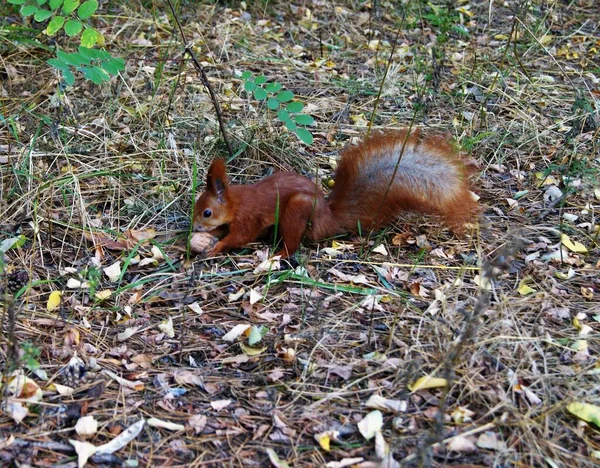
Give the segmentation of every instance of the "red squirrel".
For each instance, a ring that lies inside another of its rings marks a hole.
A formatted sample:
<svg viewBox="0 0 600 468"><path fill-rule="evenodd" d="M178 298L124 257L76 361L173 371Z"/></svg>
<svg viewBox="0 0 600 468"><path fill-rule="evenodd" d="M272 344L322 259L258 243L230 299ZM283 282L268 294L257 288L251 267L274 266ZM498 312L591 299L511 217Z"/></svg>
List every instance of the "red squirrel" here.
<svg viewBox="0 0 600 468"><path fill-rule="evenodd" d="M294 253L304 237L313 241L348 232L366 232L388 225L403 211L413 211L439 215L454 232L461 231L464 225L477 211L477 205L469 191L468 170L447 141L437 136L423 136L419 129L409 133L407 129L376 134L358 145L349 147L342 152L335 174L335 182L329 198L325 198L317 182L294 172L278 172L251 185L229 185L224 160L216 159L208 170L206 191L195 202L193 218L193 230L197 232L209 232L220 239L208 253L209 256L243 246L262 236L268 228L277 224L284 246L277 254L285 258Z"/></svg>

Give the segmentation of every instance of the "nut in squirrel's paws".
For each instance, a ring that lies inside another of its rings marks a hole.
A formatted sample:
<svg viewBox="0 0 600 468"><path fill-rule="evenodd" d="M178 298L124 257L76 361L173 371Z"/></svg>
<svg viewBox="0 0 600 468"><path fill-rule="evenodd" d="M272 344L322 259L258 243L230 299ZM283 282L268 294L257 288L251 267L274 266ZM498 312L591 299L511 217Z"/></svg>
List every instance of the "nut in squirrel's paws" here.
<svg viewBox="0 0 600 468"><path fill-rule="evenodd" d="M216 243L218 239L209 233L205 232L195 232L190 237L190 247L192 252L202 254L207 254L208 251L213 248Z"/></svg>

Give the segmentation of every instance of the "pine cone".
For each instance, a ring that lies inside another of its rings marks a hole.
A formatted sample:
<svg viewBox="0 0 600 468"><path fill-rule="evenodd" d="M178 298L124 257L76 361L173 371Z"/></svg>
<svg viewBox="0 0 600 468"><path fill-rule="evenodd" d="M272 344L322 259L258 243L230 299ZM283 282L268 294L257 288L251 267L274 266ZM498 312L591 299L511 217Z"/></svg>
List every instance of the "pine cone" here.
<svg viewBox="0 0 600 468"><path fill-rule="evenodd" d="M7 282L8 291L11 293L15 293L28 284L29 280L29 274L27 270L18 270L8 275Z"/></svg>

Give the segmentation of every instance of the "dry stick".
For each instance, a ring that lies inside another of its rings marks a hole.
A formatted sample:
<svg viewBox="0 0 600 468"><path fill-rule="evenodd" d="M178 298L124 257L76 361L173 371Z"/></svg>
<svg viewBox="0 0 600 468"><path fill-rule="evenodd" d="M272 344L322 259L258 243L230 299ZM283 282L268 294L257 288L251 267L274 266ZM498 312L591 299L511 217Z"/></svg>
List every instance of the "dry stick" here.
<svg viewBox="0 0 600 468"><path fill-rule="evenodd" d="M210 83L203 67L196 57L192 49L190 44L188 44L184 31L177 15L171 0L167 0L168 3L174 18L178 26L184 45L185 52L189 54L197 70L199 71L202 83L209 92L218 120L220 129L230 157L233 157L234 152L226 132L225 125L218 99Z"/></svg>

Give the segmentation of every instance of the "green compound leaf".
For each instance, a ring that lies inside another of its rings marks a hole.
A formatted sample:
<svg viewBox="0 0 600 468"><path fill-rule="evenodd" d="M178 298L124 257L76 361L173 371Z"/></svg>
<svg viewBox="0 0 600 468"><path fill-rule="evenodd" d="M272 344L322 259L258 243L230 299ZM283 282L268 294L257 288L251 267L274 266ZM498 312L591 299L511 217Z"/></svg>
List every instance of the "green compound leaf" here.
<svg viewBox="0 0 600 468"><path fill-rule="evenodd" d="M107 63L110 63L117 71L121 71L125 70L125 63L124 59L120 58L113 58Z"/></svg>
<svg viewBox="0 0 600 468"><path fill-rule="evenodd" d="M254 81L257 85L261 85L265 83L266 83L267 80L265 76L261 75L257 77L256 77Z"/></svg>
<svg viewBox="0 0 600 468"><path fill-rule="evenodd" d="M46 62L53 67L62 70L68 70L70 66L61 60L56 58L51 58L53 59L48 59Z"/></svg>
<svg viewBox="0 0 600 468"><path fill-rule="evenodd" d="M265 90L271 93L275 93L277 92L282 88L282 84L278 82L272 82L274 83L270 83L265 86Z"/></svg>
<svg viewBox="0 0 600 468"><path fill-rule="evenodd" d="M48 0L36 0L36 3L40 6L44 5L47 1Z"/></svg>
<svg viewBox="0 0 600 468"><path fill-rule="evenodd" d="M9 5L10 4L17 5L21 5L25 3L26 3L27 0L8 0Z"/></svg>
<svg viewBox="0 0 600 468"><path fill-rule="evenodd" d="M101 84L102 82L110 80L110 75L98 66L92 67L86 67L81 70L83 73L85 78L97 84Z"/></svg>
<svg viewBox="0 0 600 468"><path fill-rule="evenodd" d="M20 8L20 12L23 17L26 17L34 15L38 10L38 7L35 5L24 5Z"/></svg>
<svg viewBox="0 0 600 468"><path fill-rule="evenodd" d="M71 86L74 84L75 80L75 78L72 72L68 69L62 71L63 78L66 84L70 86Z"/></svg>
<svg viewBox="0 0 600 468"><path fill-rule="evenodd" d="M39 9L34 15L34 17L35 21L40 22L44 21L49 18L52 14L52 12L48 10L44 9Z"/></svg>
<svg viewBox="0 0 600 468"><path fill-rule="evenodd" d="M63 27L65 20L66 19L62 16L56 16L48 23L45 33L51 36L55 34Z"/></svg>
<svg viewBox="0 0 600 468"><path fill-rule="evenodd" d="M86 47L81 46L78 48L78 52L84 57L90 61L98 58L97 54L95 49L88 48Z"/></svg>
<svg viewBox="0 0 600 468"><path fill-rule="evenodd" d="M295 122L300 125L311 125L314 123L314 119L312 116L305 114L295 115L294 120Z"/></svg>
<svg viewBox="0 0 600 468"><path fill-rule="evenodd" d="M96 30L92 28L86 28L83 33L81 37L81 46L90 48L94 46L98 39L98 34Z"/></svg>
<svg viewBox="0 0 600 468"><path fill-rule="evenodd" d="M93 15L96 11L98 7L98 2L95 0L88 0L81 4L77 10L77 14L79 18L83 20L87 19Z"/></svg>
<svg viewBox="0 0 600 468"><path fill-rule="evenodd" d="M81 46L77 49L81 55L88 57L92 60L93 59L106 61L114 59L110 54L105 51L99 49L95 49ZM123 59L117 59L122 60Z"/></svg>
<svg viewBox="0 0 600 468"><path fill-rule="evenodd" d="M311 132L303 128L297 128L295 132L298 138L303 142L308 145L312 144L314 140L314 138Z"/></svg>
<svg viewBox="0 0 600 468"><path fill-rule="evenodd" d="M100 65L103 70L112 75L117 75L119 71L125 70L124 69L124 61L121 59L115 59L105 62L104 62Z"/></svg>
<svg viewBox="0 0 600 468"><path fill-rule="evenodd" d="M293 100L294 96L293 92L287 90L281 92L276 95L276 99L284 103Z"/></svg>
<svg viewBox="0 0 600 468"><path fill-rule="evenodd" d="M244 84L244 88L247 92L251 92L255 90L257 88L256 84L252 81L246 81Z"/></svg>
<svg viewBox="0 0 600 468"><path fill-rule="evenodd" d="M102 69L111 75L116 75L118 74L118 70L117 69L112 63L108 62L104 62L100 65Z"/></svg>
<svg viewBox="0 0 600 468"><path fill-rule="evenodd" d="M242 79L247 80L251 78L252 77L252 73L249 71L244 71L241 76Z"/></svg>
<svg viewBox="0 0 600 468"><path fill-rule="evenodd" d="M291 121L290 114L284 109L282 109L278 111L277 116L280 121L285 122Z"/></svg>
<svg viewBox="0 0 600 468"><path fill-rule="evenodd" d="M70 53L68 54L62 51L57 51L57 58L69 65L76 67L90 63L90 61L79 53Z"/></svg>
<svg viewBox="0 0 600 468"><path fill-rule="evenodd" d="M55 11L56 10L63 4L63 0L50 0L49 2L49 6L51 10Z"/></svg>
<svg viewBox="0 0 600 468"><path fill-rule="evenodd" d="M69 68L67 64L60 60L55 58L50 59L46 60L46 64L47 63L53 67L62 70L67 69Z"/></svg>
<svg viewBox="0 0 600 468"><path fill-rule="evenodd" d="M78 35L81 31L83 27L83 25L80 21L71 19L65 23L64 28L65 32L67 36L72 37Z"/></svg>
<svg viewBox="0 0 600 468"><path fill-rule="evenodd" d="M278 109L280 105L279 101L277 99L273 98L269 98L267 101L267 107L272 110Z"/></svg>
<svg viewBox="0 0 600 468"><path fill-rule="evenodd" d="M64 14L69 15L79 6L80 2L79 0L64 0L63 6L62 10Z"/></svg>
<svg viewBox="0 0 600 468"><path fill-rule="evenodd" d="M294 101L294 102L289 103L286 108L289 112L293 113L297 113L302 111L304 107L303 103L298 101Z"/></svg>
<svg viewBox="0 0 600 468"><path fill-rule="evenodd" d="M254 96L257 100L261 101L267 98L268 94L263 88L257 87L254 91Z"/></svg>
<svg viewBox="0 0 600 468"><path fill-rule="evenodd" d="M296 132L298 128L296 124L293 121L289 120L285 122L285 124L288 130L292 132Z"/></svg>

